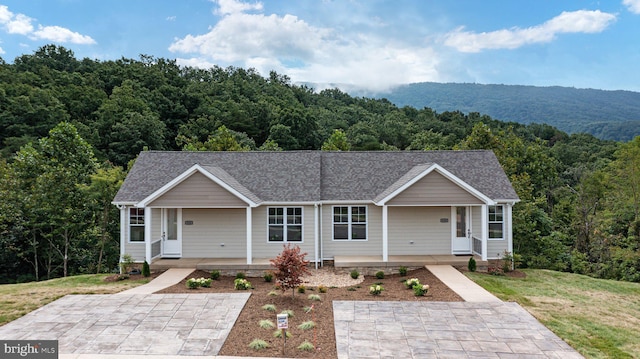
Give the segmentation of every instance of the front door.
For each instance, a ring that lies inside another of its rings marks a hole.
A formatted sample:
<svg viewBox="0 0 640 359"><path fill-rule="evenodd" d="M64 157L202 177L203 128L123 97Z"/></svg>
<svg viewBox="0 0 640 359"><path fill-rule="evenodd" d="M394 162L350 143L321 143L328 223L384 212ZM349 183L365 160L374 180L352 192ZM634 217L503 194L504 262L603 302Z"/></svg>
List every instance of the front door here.
<svg viewBox="0 0 640 359"><path fill-rule="evenodd" d="M181 220L181 209L170 208L168 209L163 209L163 244L162 257L167 258L180 258L182 255L182 249Z"/></svg>
<svg viewBox="0 0 640 359"><path fill-rule="evenodd" d="M452 224L452 254L471 254L471 248L470 211L469 207L452 207L452 216L454 220Z"/></svg>

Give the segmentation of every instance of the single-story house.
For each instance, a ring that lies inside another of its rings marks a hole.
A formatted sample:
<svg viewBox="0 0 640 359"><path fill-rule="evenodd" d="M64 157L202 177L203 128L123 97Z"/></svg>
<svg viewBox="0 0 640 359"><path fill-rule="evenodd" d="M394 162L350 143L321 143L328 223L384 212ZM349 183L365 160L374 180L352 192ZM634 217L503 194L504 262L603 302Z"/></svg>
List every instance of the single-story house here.
<svg viewBox="0 0 640 359"><path fill-rule="evenodd" d="M319 265L338 256L369 256L384 264L392 256L473 255L482 260L498 259L505 251L512 252L512 206L520 200L493 152L479 149L475 151L407 151L339 152L317 151L253 152L189 152L145 151L140 154L113 201L121 212L121 255L129 254L138 262L170 258L234 259L250 265L278 255L286 243L296 244L307 253L310 261Z"/></svg>

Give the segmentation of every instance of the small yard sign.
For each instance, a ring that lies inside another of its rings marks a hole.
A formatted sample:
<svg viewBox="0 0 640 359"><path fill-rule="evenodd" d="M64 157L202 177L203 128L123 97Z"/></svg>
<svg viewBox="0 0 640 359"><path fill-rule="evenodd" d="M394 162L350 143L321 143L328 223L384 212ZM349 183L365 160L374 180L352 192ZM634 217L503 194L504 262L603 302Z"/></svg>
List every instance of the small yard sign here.
<svg viewBox="0 0 640 359"><path fill-rule="evenodd" d="M288 329L288 315L286 314L278 314L277 317L277 328L280 329Z"/></svg>

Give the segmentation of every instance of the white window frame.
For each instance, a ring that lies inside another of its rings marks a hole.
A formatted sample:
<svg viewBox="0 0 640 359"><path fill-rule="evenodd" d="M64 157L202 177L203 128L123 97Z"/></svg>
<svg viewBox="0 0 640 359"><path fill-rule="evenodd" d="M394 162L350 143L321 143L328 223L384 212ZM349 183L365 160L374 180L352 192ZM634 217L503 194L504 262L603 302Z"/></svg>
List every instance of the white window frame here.
<svg viewBox="0 0 640 359"><path fill-rule="evenodd" d="M338 242L357 241L355 242L361 241L363 242L368 241L369 237L368 232L368 217L369 211L367 205L334 205L331 209L332 227L331 225L332 233L332 241ZM365 222L352 222L352 208L359 208L361 207L365 209ZM335 208L348 208L348 222L335 222ZM335 239L335 225L337 224L347 225L348 235L346 239ZM353 239L353 224L358 225L365 225L365 238L359 238Z"/></svg>
<svg viewBox="0 0 640 359"><path fill-rule="evenodd" d="M128 243L146 243L145 226L145 208L129 207L127 215L127 220L129 228L128 239ZM136 241L132 240L131 232L133 227L139 228L138 227L142 228L142 232L143 240L141 241ZM136 223L132 223L132 211L136 211L135 217L137 218ZM141 221L143 223L138 223Z"/></svg>
<svg viewBox="0 0 640 359"><path fill-rule="evenodd" d="M267 208L267 230L266 234L267 238L267 243L304 243L304 208L301 206L272 206ZM269 230L272 225L275 226L283 226L283 237L284 237L282 241L275 241L271 240L269 234ZM270 211L272 209L282 209L283 213L283 224L273 224L269 223ZM288 234L288 226L299 226L301 229L301 241L291 241L287 238ZM288 223L287 219L287 215L288 209L300 209L300 224L292 224Z"/></svg>
<svg viewBox="0 0 640 359"><path fill-rule="evenodd" d="M487 224L487 239L494 241L500 241L505 239L505 205L501 204L497 204L492 206L488 206ZM502 237L491 238L490 236L491 232L490 228L492 224L500 224L502 228L501 233L502 231ZM492 208L496 208L501 206L501 212L502 220L496 220L495 217L496 211L492 215L491 210ZM493 221L492 219L493 216Z"/></svg>

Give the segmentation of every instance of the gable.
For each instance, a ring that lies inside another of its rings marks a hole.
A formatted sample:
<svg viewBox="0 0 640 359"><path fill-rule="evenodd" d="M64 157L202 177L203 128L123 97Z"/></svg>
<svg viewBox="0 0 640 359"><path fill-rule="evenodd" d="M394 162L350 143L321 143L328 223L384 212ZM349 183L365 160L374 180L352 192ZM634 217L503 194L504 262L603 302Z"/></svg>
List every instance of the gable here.
<svg viewBox="0 0 640 359"><path fill-rule="evenodd" d="M196 172L148 204L149 207L186 207L190 208L209 207L245 207L248 205L239 198L201 173Z"/></svg>
<svg viewBox="0 0 640 359"><path fill-rule="evenodd" d="M387 202L388 205L424 205L465 204L483 204L484 202L437 171L432 171Z"/></svg>

